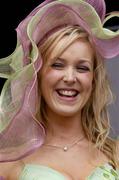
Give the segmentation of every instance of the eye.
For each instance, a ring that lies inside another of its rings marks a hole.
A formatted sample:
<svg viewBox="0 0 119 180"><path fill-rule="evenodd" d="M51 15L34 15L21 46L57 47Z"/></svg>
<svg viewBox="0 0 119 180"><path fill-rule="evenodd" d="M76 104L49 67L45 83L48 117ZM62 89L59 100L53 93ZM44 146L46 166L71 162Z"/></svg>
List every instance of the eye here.
<svg viewBox="0 0 119 180"><path fill-rule="evenodd" d="M64 64L62 63L54 63L50 66L56 69L60 69L64 67Z"/></svg>
<svg viewBox="0 0 119 180"><path fill-rule="evenodd" d="M78 66L76 67L79 73L80 72L85 72L90 71L90 68L86 66Z"/></svg>

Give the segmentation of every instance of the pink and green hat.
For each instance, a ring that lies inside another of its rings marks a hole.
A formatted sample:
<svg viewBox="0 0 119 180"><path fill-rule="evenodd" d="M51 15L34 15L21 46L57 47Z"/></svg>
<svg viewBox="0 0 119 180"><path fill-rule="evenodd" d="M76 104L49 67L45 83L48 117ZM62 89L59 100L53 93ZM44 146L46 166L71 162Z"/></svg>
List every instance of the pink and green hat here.
<svg viewBox="0 0 119 180"><path fill-rule="evenodd" d="M8 161L12 161L17 160L29 154L42 145L44 140L45 132L43 125L36 120L36 114L38 111L39 104L38 87L37 73L40 69L42 65L42 58L39 51L38 46L53 33L62 27L66 27L70 25L75 26L80 26L88 33L94 44L97 51L103 59L111 59L119 55L119 30L114 32L104 27L104 25L110 18L115 17L119 17L119 12L115 12L111 13L106 18L106 11L105 4L104 0L46 0L32 11L18 26L16 29L17 35L17 44L14 52L10 56L0 59L0 77L7 79L5 83L1 92L0 101L0 162Z"/></svg>

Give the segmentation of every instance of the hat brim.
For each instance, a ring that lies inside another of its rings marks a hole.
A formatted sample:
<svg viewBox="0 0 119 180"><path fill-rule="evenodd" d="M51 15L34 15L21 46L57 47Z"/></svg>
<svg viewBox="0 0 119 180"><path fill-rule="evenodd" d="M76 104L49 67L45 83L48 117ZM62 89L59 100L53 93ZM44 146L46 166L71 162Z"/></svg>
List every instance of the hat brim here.
<svg viewBox="0 0 119 180"><path fill-rule="evenodd" d="M111 18L115 16L119 17L119 12L115 12L115 13L109 15L102 23L99 16L93 7L85 1L75 0L73 2L70 0L64 1L66 0L60 0L58 1L54 1L41 8L32 18L29 22L27 28L27 34L29 38L33 40L36 44L40 43L43 38L43 37L47 37L48 33L52 34L57 28L70 25L79 25L87 31L92 39L97 51L104 59L110 59L118 55L119 55L119 30L115 32L112 31L104 27L104 23Z"/></svg>

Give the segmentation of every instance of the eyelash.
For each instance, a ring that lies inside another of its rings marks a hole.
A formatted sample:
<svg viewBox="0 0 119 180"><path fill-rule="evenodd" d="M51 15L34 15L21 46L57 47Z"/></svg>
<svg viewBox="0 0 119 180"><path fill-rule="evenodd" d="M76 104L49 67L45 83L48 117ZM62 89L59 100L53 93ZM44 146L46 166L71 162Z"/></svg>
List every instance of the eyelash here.
<svg viewBox="0 0 119 180"><path fill-rule="evenodd" d="M55 63L50 66L57 69L62 69L64 66L64 64L60 63ZM79 71L90 71L90 69L86 66L79 66L81 67L77 67L75 68Z"/></svg>
<svg viewBox="0 0 119 180"><path fill-rule="evenodd" d="M55 63L51 65L52 67L57 68L64 67L64 65L60 63Z"/></svg>
<svg viewBox="0 0 119 180"><path fill-rule="evenodd" d="M86 66L80 66L82 67L79 67L76 69L88 71L91 70Z"/></svg>

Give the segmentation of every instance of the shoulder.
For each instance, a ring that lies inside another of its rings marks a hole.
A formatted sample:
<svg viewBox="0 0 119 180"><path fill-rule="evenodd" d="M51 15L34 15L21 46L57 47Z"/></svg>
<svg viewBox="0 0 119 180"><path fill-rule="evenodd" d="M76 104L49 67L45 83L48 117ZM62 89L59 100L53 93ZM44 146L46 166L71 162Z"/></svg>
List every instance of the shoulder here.
<svg viewBox="0 0 119 180"><path fill-rule="evenodd" d="M8 179L12 180L10 179L14 180L12 179L17 179L17 178L20 173L22 166L20 162L18 161L14 161L16 162L4 162L0 163L0 176L3 176L6 180Z"/></svg>

